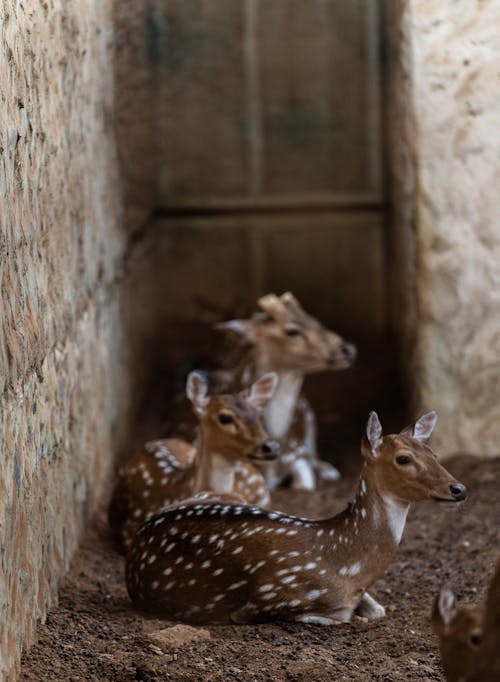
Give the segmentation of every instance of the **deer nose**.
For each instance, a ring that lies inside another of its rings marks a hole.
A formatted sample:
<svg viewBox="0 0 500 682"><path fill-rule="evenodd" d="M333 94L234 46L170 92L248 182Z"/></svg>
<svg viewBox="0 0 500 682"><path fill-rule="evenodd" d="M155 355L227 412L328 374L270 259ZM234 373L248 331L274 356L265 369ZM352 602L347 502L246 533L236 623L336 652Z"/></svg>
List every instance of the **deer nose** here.
<svg viewBox="0 0 500 682"><path fill-rule="evenodd" d="M450 491L453 498L457 501L461 501L466 499L467 495L467 490L466 486L457 482L450 485Z"/></svg>
<svg viewBox="0 0 500 682"><path fill-rule="evenodd" d="M270 460L276 459L280 446L278 442L273 440L269 440L262 443L261 450L263 454L265 459Z"/></svg>
<svg viewBox="0 0 500 682"><path fill-rule="evenodd" d="M354 361L357 355L357 351L356 346L350 343L343 343L341 349L341 351L345 359L350 361Z"/></svg>

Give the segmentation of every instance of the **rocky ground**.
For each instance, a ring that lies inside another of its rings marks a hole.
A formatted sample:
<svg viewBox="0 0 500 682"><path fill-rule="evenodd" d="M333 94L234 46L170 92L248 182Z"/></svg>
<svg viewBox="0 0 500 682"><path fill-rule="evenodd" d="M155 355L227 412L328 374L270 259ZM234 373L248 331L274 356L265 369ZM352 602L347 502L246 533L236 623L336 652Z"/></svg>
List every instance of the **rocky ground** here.
<svg viewBox="0 0 500 682"><path fill-rule="evenodd" d="M446 463L455 476L471 488L467 502L451 507L429 502L412 508L397 559L370 592L388 609L385 620L370 624L357 619L351 624L332 627L310 626L282 623L254 626L219 626L193 631L182 626L165 633L159 632L174 624L134 612L123 582L123 559L116 551L108 530L104 509L97 515L62 585L59 604L39 628L39 641L24 658L20 680L39 682L109 681L114 682L155 682L170 680L177 682L253 682L282 681L324 682L387 680L444 680L435 639L429 628L429 614L433 596L440 585L447 582L463 600L480 601L500 548L500 459L489 460L462 455ZM274 497L274 507L314 517L327 515L340 509L350 496L356 482L355 457L351 475L312 494L280 490Z"/></svg>

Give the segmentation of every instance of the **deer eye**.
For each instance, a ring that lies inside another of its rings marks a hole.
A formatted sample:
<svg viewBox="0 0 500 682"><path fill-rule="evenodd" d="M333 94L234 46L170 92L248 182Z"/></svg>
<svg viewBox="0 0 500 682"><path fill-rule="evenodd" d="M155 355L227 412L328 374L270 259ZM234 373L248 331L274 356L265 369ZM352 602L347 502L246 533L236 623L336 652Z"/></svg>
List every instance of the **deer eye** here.
<svg viewBox="0 0 500 682"><path fill-rule="evenodd" d="M476 633L476 634L471 635L470 639L470 643L474 646L479 646L481 643L482 639L481 635Z"/></svg>
<svg viewBox="0 0 500 682"><path fill-rule="evenodd" d="M396 462L397 464L402 466L410 464L412 460L410 456L408 455L400 455L396 457Z"/></svg>
<svg viewBox="0 0 500 682"><path fill-rule="evenodd" d="M285 328L285 334L290 337L295 337L301 334L300 330L297 327L291 326L289 326Z"/></svg>
<svg viewBox="0 0 500 682"><path fill-rule="evenodd" d="M225 413L221 413L218 415L218 419L221 424L226 425L234 422L234 419L232 415Z"/></svg>

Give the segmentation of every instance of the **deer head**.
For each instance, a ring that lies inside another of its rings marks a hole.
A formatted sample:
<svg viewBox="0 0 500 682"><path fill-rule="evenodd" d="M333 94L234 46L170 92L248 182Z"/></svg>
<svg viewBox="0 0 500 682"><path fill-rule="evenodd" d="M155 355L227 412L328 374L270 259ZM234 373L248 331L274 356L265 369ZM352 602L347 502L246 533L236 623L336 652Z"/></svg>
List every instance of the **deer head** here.
<svg viewBox="0 0 500 682"><path fill-rule="evenodd" d="M279 448L278 444L269 438L261 424L260 413L265 407L275 391L277 380L276 374L272 373L265 374L246 391L236 395L208 395L209 386L206 378L199 370L189 373L186 392L200 421L200 437L210 450L232 459L247 457L260 460L268 460L275 459Z"/></svg>
<svg viewBox="0 0 500 682"><path fill-rule="evenodd" d="M456 502L466 499L467 488L455 479L451 475L438 461L428 443L431 434L437 420L437 415L434 411L425 414L398 434L382 436L382 427L376 413L371 411L361 449L367 471L373 478L379 491L405 503L416 502L428 499L445 502Z"/></svg>
<svg viewBox="0 0 500 682"><path fill-rule="evenodd" d="M282 370L290 369L310 373L330 369L340 369L349 367L354 361L356 356L356 349L354 345L347 343L338 335L322 326L319 321L305 312L297 300L289 291L280 296L269 294L259 299L258 304L262 311L248 319L232 320L217 325L217 328L234 332L240 336L242 342L256 348L265 361L266 366Z"/></svg>
<svg viewBox="0 0 500 682"><path fill-rule="evenodd" d="M469 605L458 605L454 594L449 588L443 587L435 598L432 611L431 620L432 630L439 636L441 657L448 682L457 682L461 679L467 679L467 674L474 669L477 655L482 639L482 613L480 607Z"/></svg>

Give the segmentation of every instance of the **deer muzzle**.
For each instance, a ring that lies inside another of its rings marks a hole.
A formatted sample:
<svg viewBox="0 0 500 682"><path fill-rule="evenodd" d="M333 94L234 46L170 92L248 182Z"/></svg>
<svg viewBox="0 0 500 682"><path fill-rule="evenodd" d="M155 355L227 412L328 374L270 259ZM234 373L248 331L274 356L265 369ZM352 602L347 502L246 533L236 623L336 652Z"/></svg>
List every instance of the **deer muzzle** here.
<svg viewBox="0 0 500 682"><path fill-rule="evenodd" d="M280 446L278 442L270 439L263 442L255 451L253 455L254 458L262 460L267 461L275 460L279 454Z"/></svg>

